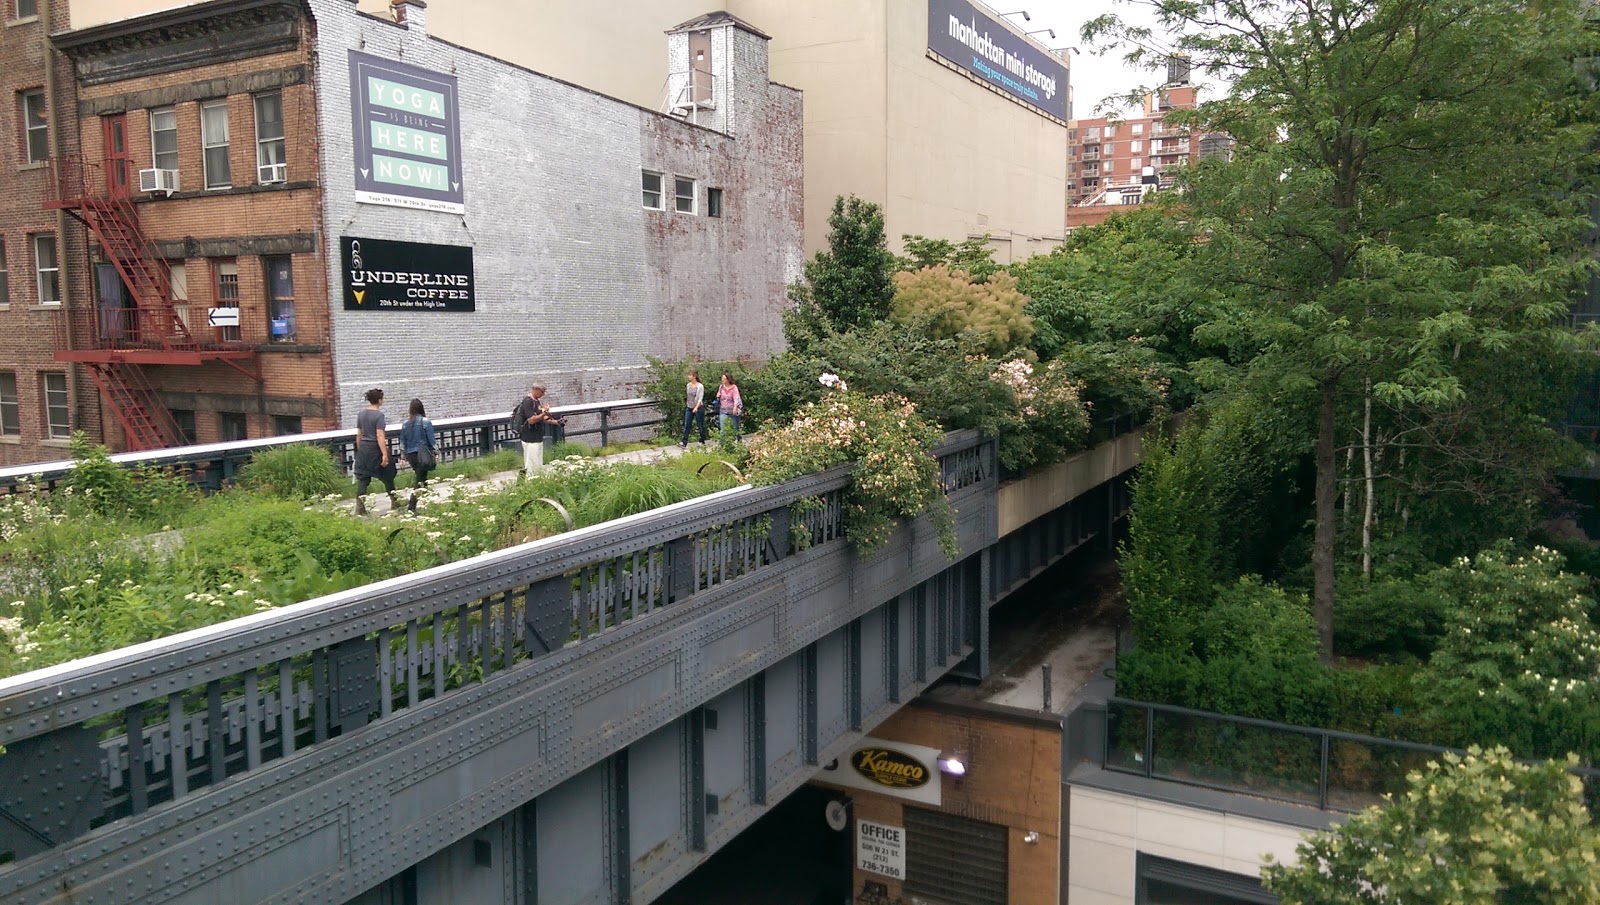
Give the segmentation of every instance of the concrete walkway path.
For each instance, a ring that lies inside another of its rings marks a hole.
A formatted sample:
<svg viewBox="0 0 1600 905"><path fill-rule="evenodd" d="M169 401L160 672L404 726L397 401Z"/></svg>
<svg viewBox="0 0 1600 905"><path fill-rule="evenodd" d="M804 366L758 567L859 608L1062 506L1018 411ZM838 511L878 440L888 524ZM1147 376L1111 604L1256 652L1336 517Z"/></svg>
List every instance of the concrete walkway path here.
<svg viewBox="0 0 1600 905"><path fill-rule="evenodd" d="M494 473L483 479L464 481L452 481L448 479L437 479L430 481L429 490L437 500L449 499L454 493L469 490L494 489L514 483L519 475L520 469ZM608 463L626 462L637 464L647 464L682 455L687 451L674 444L589 458L589 461ZM399 501L399 507L392 507L380 483L374 481L366 497L367 514L381 516L395 508L404 509L413 489L408 487L397 490L395 495ZM335 505L350 510L355 508L355 498L340 501ZM714 444L691 444L688 450L715 449Z"/></svg>

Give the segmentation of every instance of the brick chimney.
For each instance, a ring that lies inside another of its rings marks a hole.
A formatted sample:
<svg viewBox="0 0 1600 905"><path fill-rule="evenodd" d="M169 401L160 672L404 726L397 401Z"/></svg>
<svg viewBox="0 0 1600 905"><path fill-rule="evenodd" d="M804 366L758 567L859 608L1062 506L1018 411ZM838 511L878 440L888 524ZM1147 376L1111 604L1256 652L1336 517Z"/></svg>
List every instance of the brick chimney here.
<svg viewBox="0 0 1600 905"><path fill-rule="evenodd" d="M423 0L391 0L391 15L396 23L416 32L420 35L426 33L426 15L427 3Z"/></svg>

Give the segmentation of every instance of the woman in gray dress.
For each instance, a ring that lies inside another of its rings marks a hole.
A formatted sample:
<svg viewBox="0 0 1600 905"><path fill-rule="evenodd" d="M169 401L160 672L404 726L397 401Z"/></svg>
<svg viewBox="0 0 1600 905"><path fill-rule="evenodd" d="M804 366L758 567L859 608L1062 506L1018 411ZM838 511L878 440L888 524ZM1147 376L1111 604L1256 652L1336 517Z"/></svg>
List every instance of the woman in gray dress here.
<svg viewBox="0 0 1600 905"><path fill-rule="evenodd" d="M358 414L356 427L357 431L356 450L354 460L354 473L357 479L356 515L366 515L364 497L373 478L380 480L388 494L392 508L399 506L395 489L396 467L391 459L386 433L386 419L381 411L384 395L382 389L369 389L365 395L369 405Z"/></svg>

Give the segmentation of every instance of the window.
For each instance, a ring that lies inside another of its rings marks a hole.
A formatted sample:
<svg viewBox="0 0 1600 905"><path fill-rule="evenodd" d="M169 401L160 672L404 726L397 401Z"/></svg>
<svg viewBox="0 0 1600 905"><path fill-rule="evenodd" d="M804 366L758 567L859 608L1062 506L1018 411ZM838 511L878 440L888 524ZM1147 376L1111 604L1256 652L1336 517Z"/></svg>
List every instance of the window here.
<svg viewBox="0 0 1600 905"><path fill-rule="evenodd" d="M706 215L709 217L715 217L720 218L722 215L722 206L723 190L719 188L708 188L706 200Z"/></svg>
<svg viewBox="0 0 1600 905"><path fill-rule="evenodd" d="M1130 152L1135 154L1142 153L1143 147L1143 142L1139 140L1135 140L1130 143Z"/></svg>
<svg viewBox="0 0 1600 905"><path fill-rule="evenodd" d="M286 181L286 163L281 92L272 92L258 95L254 97L258 172L258 182L263 183L276 183Z"/></svg>
<svg viewBox="0 0 1600 905"><path fill-rule="evenodd" d="M41 373L47 430L46 434L49 439L69 439L71 435L69 402L66 375L62 373Z"/></svg>
<svg viewBox="0 0 1600 905"><path fill-rule="evenodd" d="M1141 204L1142 199L1141 194L1133 192L1127 192L1120 195L1119 203L1124 206Z"/></svg>
<svg viewBox="0 0 1600 905"><path fill-rule="evenodd" d="M302 433L302 416L295 416L275 415L273 419L273 428L274 436L298 435Z"/></svg>
<svg viewBox="0 0 1600 905"><path fill-rule="evenodd" d="M186 266L183 261L173 261L168 263L170 287L170 299L179 320L184 324L185 328L190 328L189 305Z"/></svg>
<svg viewBox="0 0 1600 905"><path fill-rule="evenodd" d="M19 407L16 374L12 372L0 372L0 436L16 437L20 435Z"/></svg>
<svg viewBox="0 0 1600 905"><path fill-rule="evenodd" d="M198 443L198 438L196 426L195 412L191 409L170 409L171 413L179 429L183 445L194 445Z"/></svg>
<svg viewBox="0 0 1600 905"><path fill-rule="evenodd" d="M231 412L218 412L219 437L221 442L232 442L248 439L248 423L246 414Z"/></svg>
<svg viewBox="0 0 1600 905"><path fill-rule="evenodd" d="M295 302L292 269L292 259L288 256L269 256L262 259L266 273L270 327L270 339L274 342L294 342L296 333Z"/></svg>
<svg viewBox="0 0 1600 905"><path fill-rule="evenodd" d="M49 155L49 143L48 122L44 91L36 89L21 92L20 99L25 130L26 162L30 164L47 162Z"/></svg>
<svg viewBox="0 0 1600 905"><path fill-rule="evenodd" d="M3 236L0 236L0 306L8 305L10 301L9 294L8 267L7 262L5 241Z"/></svg>
<svg viewBox="0 0 1600 905"><path fill-rule="evenodd" d="M696 214L696 184L694 180L680 177L675 177L675 210L680 213Z"/></svg>
<svg viewBox="0 0 1600 905"><path fill-rule="evenodd" d="M55 305L61 303L59 265L57 251L56 236L47 234L37 234L32 237L36 269L38 304L45 305Z"/></svg>
<svg viewBox="0 0 1600 905"><path fill-rule="evenodd" d="M175 109L170 107L150 111L152 143L152 164L155 169L175 170L179 168L177 121Z"/></svg>
<svg viewBox="0 0 1600 905"><path fill-rule="evenodd" d="M1131 161L1130 169L1135 172L1137 172L1142 168L1143 162L1142 158L1138 157L1134 157Z"/></svg>
<svg viewBox="0 0 1600 905"><path fill-rule="evenodd" d="M38 0L16 0L15 5L15 18L19 20L38 17Z"/></svg>
<svg viewBox="0 0 1600 905"><path fill-rule="evenodd" d="M1104 161L1103 168L1105 172L1110 173L1115 169L1115 159L1108 159Z"/></svg>
<svg viewBox="0 0 1600 905"><path fill-rule="evenodd" d="M643 198L643 207L652 210L663 210L663 174L647 171L643 171L642 176Z"/></svg>
<svg viewBox="0 0 1600 905"><path fill-rule="evenodd" d="M229 129L227 100L215 100L202 104L202 138L204 154L205 188L210 189L230 187L232 183L229 155Z"/></svg>
<svg viewBox="0 0 1600 905"><path fill-rule="evenodd" d="M1275 905L1279 900L1278 896L1263 889L1258 878L1152 855L1141 851L1136 853L1136 877L1135 902L1139 905Z"/></svg>
<svg viewBox="0 0 1600 905"><path fill-rule="evenodd" d="M1141 123L1136 123L1131 125L1131 132L1135 135L1139 135L1143 133L1144 125Z"/></svg>
<svg viewBox="0 0 1600 905"><path fill-rule="evenodd" d="M239 290L237 264L232 258L213 261L213 296L216 307L239 308ZM240 326L217 328L219 339L226 341L237 341L241 339Z"/></svg>

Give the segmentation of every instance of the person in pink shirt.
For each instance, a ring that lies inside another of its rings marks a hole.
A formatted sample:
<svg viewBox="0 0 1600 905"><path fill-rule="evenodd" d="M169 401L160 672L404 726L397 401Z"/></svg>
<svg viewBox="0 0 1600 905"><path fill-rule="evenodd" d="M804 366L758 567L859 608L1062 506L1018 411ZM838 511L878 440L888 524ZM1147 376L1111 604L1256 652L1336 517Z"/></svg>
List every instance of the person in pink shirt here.
<svg viewBox="0 0 1600 905"><path fill-rule="evenodd" d="M737 437L742 437L741 423L744 412L739 388L728 372L723 372L716 397L718 403L719 421L719 428L725 432L731 423Z"/></svg>

